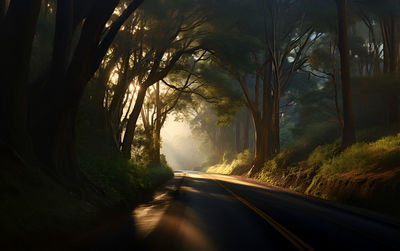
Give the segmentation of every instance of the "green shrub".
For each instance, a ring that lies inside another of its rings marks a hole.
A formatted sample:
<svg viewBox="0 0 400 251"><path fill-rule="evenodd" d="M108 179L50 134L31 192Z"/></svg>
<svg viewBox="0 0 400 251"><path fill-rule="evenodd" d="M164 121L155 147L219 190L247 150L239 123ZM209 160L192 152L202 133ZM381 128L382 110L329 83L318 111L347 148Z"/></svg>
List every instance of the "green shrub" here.
<svg viewBox="0 0 400 251"><path fill-rule="evenodd" d="M236 156L235 155L232 151L225 151L223 157L223 163L230 163L234 160Z"/></svg>
<svg viewBox="0 0 400 251"><path fill-rule="evenodd" d="M153 163L137 162L130 161L120 156L107 157L94 155L87 152L83 152L80 157L80 166L94 182L102 188L117 201L129 201L135 199L141 191L149 190L159 185L164 181L173 176L173 171L165 165L157 165Z"/></svg>
<svg viewBox="0 0 400 251"><path fill-rule="evenodd" d="M326 161L322 166L320 172L321 175L328 176L353 170L358 170L365 172L378 168L388 168L400 164L400 133L395 136L390 136L371 143L357 143L350 147L340 154L335 157L330 161Z"/></svg>
<svg viewBox="0 0 400 251"><path fill-rule="evenodd" d="M338 153L340 149L340 145L339 142L336 142L332 144L328 144L320 146L319 146L311 153L306 162L307 165L311 167L318 167L325 163L329 161Z"/></svg>

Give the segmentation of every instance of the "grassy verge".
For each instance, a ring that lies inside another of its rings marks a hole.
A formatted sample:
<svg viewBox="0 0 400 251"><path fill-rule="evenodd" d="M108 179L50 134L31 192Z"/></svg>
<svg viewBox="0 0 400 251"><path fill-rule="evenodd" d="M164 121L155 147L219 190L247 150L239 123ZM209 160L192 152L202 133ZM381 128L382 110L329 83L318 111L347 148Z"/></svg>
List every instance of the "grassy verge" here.
<svg viewBox="0 0 400 251"><path fill-rule="evenodd" d="M399 216L400 203L397 198L400 196L400 134L393 136L385 137L379 140L367 143L357 143L339 154L339 143L327 145L317 147L310 155L307 160L287 166L282 164L285 157L284 153L272 160L267 162L257 178L261 180L266 181L307 194L327 199L340 201L345 203L368 208Z"/></svg>
<svg viewBox="0 0 400 251"><path fill-rule="evenodd" d="M224 160L224 162L210 167L206 170L205 169L206 172L215 173L226 174L241 175L248 171L248 167L252 161L254 156L253 155L249 150L245 150L244 152L238 154L234 159L230 161L228 160Z"/></svg>
<svg viewBox="0 0 400 251"><path fill-rule="evenodd" d="M340 201L349 204L368 208L394 215L400 216L400 177L400 133L395 135L368 142L360 142L340 153L340 144L337 142L316 147L305 160L297 161L298 157L295 149L283 151L273 159L265 163L264 167L256 177L257 179L300 192L326 199ZM232 174L232 165L223 164L211 167L208 171Z"/></svg>

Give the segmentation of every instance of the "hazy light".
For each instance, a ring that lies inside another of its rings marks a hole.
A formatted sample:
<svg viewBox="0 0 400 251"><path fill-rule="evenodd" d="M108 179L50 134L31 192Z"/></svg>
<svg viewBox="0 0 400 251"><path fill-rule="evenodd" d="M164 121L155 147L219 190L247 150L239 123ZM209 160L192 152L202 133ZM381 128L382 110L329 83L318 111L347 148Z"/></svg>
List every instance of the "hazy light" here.
<svg viewBox="0 0 400 251"><path fill-rule="evenodd" d="M174 121L174 117L170 116L167 120L161 132L162 142L162 147L161 152L166 155L167 161L172 168L176 170L192 170L201 166L205 159L205 156L198 151L201 142L193 136L190 130L189 125L185 122L180 122Z"/></svg>
<svg viewBox="0 0 400 251"><path fill-rule="evenodd" d="M130 84L129 87L129 91L132 92L133 92L135 88L133 84Z"/></svg>

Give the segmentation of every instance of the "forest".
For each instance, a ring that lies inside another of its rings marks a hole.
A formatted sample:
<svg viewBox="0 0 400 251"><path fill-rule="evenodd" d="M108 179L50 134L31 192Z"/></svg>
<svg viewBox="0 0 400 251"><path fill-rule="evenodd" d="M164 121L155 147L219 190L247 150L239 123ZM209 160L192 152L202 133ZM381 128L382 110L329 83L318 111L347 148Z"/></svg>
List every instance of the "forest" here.
<svg viewBox="0 0 400 251"><path fill-rule="evenodd" d="M396 0L222 0L0 0L0 45L2 49L0 65L0 167L0 215L2 238L10 240L42 241L53 234L70 230L116 211L129 209L171 178L176 168L168 163L169 154L163 154L163 131L168 121L177 121L188 125L204 162L189 164L197 171L245 176L309 195L368 208L399 216L400 173L400 2Z"/></svg>

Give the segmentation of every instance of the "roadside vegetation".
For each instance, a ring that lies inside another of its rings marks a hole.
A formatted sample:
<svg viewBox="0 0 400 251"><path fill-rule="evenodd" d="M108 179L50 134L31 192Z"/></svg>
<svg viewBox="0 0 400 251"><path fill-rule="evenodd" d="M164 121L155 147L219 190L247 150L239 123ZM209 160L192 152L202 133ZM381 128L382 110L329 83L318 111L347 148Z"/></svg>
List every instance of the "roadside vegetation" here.
<svg viewBox="0 0 400 251"><path fill-rule="evenodd" d="M295 145L284 150L274 158L266 162L261 170L254 178L278 186L284 187L294 191L330 200L334 200L353 205L369 208L398 216L400 205L397 201L400 185L400 134L395 134L372 141L361 141L342 151L340 141L331 144L321 145L317 147L305 158L299 161L298 157L304 150ZM237 159L229 163L216 165L209 168L207 172L227 174L241 174L244 167L235 165ZM247 160L246 166L250 165L251 161Z"/></svg>
<svg viewBox="0 0 400 251"><path fill-rule="evenodd" d="M205 171L212 173L229 174L236 175L240 175L245 174L254 157L252 153L247 149L241 153L240 153L232 159L227 159L226 156L225 157L222 164L217 164L206 169Z"/></svg>

